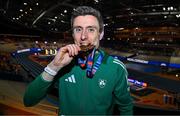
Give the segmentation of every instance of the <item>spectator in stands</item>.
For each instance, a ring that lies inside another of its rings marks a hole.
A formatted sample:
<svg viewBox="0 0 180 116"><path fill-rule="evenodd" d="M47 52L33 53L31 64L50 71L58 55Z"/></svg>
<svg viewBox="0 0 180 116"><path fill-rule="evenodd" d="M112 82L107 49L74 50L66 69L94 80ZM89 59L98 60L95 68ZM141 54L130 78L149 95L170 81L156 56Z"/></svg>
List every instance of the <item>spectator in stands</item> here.
<svg viewBox="0 0 180 116"><path fill-rule="evenodd" d="M32 106L40 102L46 95L49 90L55 82L59 82L59 106L60 110L59 114L67 115L70 114L76 115L85 114L91 115L94 114L102 115L113 114L113 109L115 105L118 106L121 115L133 115L133 105L129 90L129 87L127 77L127 71L123 63L117 59L110 56L103 51L98 49L100 40L102 36L103 32L103 21L99 11L96 10L91 7L84 6L80 6L74 10L73 14L71 19L72 33L74 40L74 44L70 44L60 48L60 49L55 57L47 66L42 74L37 77L34 81L30 83L26 90L24 97L24 102L25 106ZM84 49L80 47L84 45L85 46L90 46L89 50L81 51Z"/></svg>

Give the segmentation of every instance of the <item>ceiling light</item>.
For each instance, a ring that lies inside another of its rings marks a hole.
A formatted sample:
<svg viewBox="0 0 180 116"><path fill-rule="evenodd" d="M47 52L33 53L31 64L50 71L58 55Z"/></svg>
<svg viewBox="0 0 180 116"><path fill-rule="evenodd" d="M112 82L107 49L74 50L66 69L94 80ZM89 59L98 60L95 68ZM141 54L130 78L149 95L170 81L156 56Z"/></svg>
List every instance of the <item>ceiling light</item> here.
<svg viewBox="0 0 180 116"><path fill-rule="evenodd" d="M108 26L108 24L104 24L104 26Z"/></svg>
<svg viewBox="0 0 180 116"><path fill-rule="evenodd" d="M171 7L166 8L168 9L169 12L172 8L173 7Z"/></svg>
<svg viewBox="0 0 180 116"><path fill-rule="evenodd" d="M20 12L23 12L22 8L21 10L20 8Z"/></svg>
<svg viewBox="0 0 180 116"><path fill-rule="evenodd" d="M37 1L36 5L38 6L39 4Z"/></svg>
<svg viewBox="0 0 180 116"><path fill-rule="evenodd" d="M164 12L166 9L164 6L163 8Z"/></svg>
<svg viewBox="0 0 180 116"><path fill-rule="evenodd" d="M94 0L95 3L98 3L100 1L98 0Z"/></svg>
<svg viewBox="0 0 180 116"><path fill-rule="evenodd" d="M27 3L22 3L25 5L27 5Z"/></svg>
<svg viewBox="0 0 180 116"><path fill-rule="evenodd" d="M171 6L170 9L171 10L175 9Z"/></svg>
<svg viewBox="0 0 180 116"><path fill-rule="evenodd" d="M67 10L64 10L64 13L67 13Z"/></svg>

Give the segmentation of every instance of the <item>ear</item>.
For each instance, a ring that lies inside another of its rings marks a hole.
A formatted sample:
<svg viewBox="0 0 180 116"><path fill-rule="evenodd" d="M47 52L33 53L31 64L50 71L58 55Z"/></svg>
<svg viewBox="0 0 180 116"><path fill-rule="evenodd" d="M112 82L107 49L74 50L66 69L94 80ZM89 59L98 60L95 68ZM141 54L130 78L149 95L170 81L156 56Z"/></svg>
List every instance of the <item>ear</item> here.
<svg viewBox="0 0 180 116"><path fill-rule="evenodd" d="M104 30L103 30L100 35L100 40L103 38L104 34Z"/></svg>

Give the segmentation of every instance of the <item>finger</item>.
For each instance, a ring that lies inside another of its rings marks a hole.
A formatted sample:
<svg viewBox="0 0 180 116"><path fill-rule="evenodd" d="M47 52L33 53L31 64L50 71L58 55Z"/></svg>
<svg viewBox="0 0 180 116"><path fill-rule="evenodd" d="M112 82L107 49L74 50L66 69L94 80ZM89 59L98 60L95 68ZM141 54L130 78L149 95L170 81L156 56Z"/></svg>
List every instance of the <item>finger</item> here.
<svg viewBox="0 0 180 116"><path fill-rule="evenodd" d="M80 50L81 52L81 49L79 45L75 45L79 53Z"/></svg>
<svg viewBox="0 0 180 116"><path fill-rule="evenodd" d="M75 55L77 51L77 48L76 50L75 44L73 44L69 47L71 47L72 54L70 55L74 56L75 56Z"/></svg>
<svg viewBox="0 0 180 116"><path fill-rule="evenodd" d="M74 54L72 55L77 55L79 50L78 51L78 46L74 44L72 46L74 50Z"/></svg>
<svg viewBox="0 0 180 116"><path fill-rule="evenodd" d="M63 58L63 57L67 50L67 48L63 47L59 49L58 52L55 57L55 60L58 61Z"/></svg>
<svg viewBox="0 0 180 116"><path fill-rule="evenodd" d="M60 48L55 56L55 59L59 58L61 54L61 50L60 49L62 48Z"/></svg>
<svg viewBox="0 0 180 116"><path fill-rule="evenodd" d="M73 49L72 45L68 45L67 47L70 58L71 57L73 53Z"/></svg>

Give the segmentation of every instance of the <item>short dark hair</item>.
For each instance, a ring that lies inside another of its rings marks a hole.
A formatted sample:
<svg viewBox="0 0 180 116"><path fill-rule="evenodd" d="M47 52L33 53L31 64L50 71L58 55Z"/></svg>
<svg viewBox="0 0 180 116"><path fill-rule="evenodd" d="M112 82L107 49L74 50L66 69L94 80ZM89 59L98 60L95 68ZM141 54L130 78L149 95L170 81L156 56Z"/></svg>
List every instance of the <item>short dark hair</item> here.
<svg viewBox="0 0 180 116"><path fill-rule="evenodd" d="M104 26L103 19L100 12L97 10L91 7L87 6L80 6L76 8L73 12L71 18L71 27L73 27L73 23L75 18L78 16L92 15L96 17L99 23L100 31L99 29L100 33L104 30Z"/></svg>

